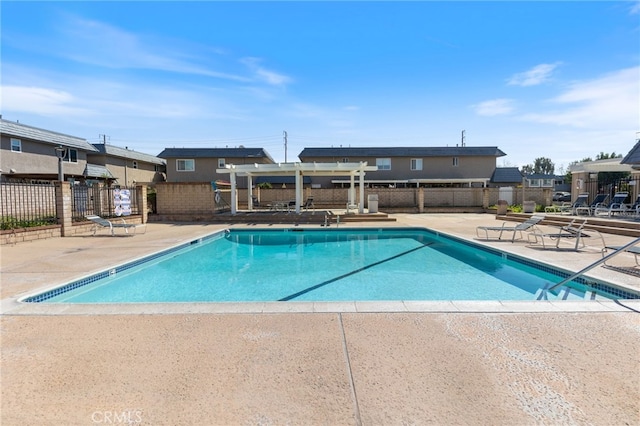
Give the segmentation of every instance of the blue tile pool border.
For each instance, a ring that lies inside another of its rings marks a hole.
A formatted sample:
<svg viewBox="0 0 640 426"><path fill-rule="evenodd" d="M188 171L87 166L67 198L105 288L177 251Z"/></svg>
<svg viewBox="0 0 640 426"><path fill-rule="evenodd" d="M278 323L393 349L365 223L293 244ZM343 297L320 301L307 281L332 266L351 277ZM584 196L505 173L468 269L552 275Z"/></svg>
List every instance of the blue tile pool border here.
<svg viewBox="0 0 640 426"><path fill-rule="evenodd" d="M57 296L102 279L167 255L210 240L224 237L228 233L252 233L264 231L273 232L327 232L327 229L303 228L285 228L281 229L225 229L190 241L97 273L60 286L33 296L27 296L19 301L27 303L40 303ZM335 232L381 233L402 232L425 232L440 238L446 239L501 257L506 260L510 260L556 276L562 279L568 278L574 273L539 262L532 261L524 257L509 253L448 234L422 227L399 227L395 228L342 228L330 231ZM599 292L607 297L615 299L640 299L640 294L627 290L587 277L579 277L572 281L584 286L588 289Z"/></svg>

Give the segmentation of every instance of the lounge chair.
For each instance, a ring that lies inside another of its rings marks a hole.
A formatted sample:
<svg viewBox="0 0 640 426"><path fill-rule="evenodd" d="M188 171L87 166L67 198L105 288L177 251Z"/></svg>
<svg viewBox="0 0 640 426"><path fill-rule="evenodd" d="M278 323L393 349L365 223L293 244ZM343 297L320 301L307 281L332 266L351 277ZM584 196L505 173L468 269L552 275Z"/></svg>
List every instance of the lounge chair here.
<svg viewBox="0 0 640 426"><path fill-rule="evenodd" d="M133 230L134 235L139 227L144 228L144 234L146 231L146 224L140 224L126 223L125 218L119 218L117 222L112 220L108 220L99 216L95 215L89 215L84 216L89 220L94 223L93 229L93 235L95 235L99 227L109 229L112 236L116 235L115 234L115 229L118 228L124 229L125 233L128 234L130 229ZM123 221L120 223L119 221Z"/></svg>
<svg viewBox="0 0 640 426"><path fill-rule="evenodd" d="M575 208L575 212L578 216L583 213L590 216L593 216L596 209L606 208L607 204L606 202L609 197L609 194L598 194L590 204L585 206L579 206Z"/></svg>
<svg viewBox="0 0 640 426"><path fill-rule="evenodd" d="M559 249L560 241L565 240L575 239L575 243L574 250L577 251L581 244L585 247L584 238L586 237L590 237L590 235L584 233L584 228L587 223L587 219L574 219L567 225L559 227L552 227L554 231L547 232L536 230L529 233L527 239L530 244L542 244L543 248L547 249L546 239L549 239L556 244L552 244ZM602 240L604 247L604 240L598 232Z"/></svg>
<svg viewBox="0 0 640 426"><path fill-rule="evenodd" d="M624 204L624 202L628 196L628 192L617 192L614 196L611 203L608 207L603 207L595 209L594 215L605 214L610 217L617 213L629 213L631 210L631 206Z"/></svg>
<svg viewBox="0 0 640 426"><path fill-rule="evenodd" d="M634 203L630 206L629 211L628 213L632 215L636 218L640 218L640 194L639 194L636 199Z"/></svg>
<svg viewBox="0 0 640 426"><path fill-rule="evenodd" d="M251 196L252 200L252 207L255 208L260 208L261 206L260 202L257 196L253 195Z"/></svg>
<svg viewBox="0 0 640 426"><path fill-rule="evenodd" d="M314 197L308 197L305 203L302 207L304 210L308 210L315 207L313 200L314 202Z"/></svg>
<svg viewBox="0 0 640 426"><path fill-rule="evenodd" d="M564 206L560 208L560 213L562 214L566 213L576 215L576 208L581 207L588 206L588 199L589 193L580 194L572 204L568 206Z"/></svg>
<svg viewBox="0 0 640 426"><path fill-rule="evenodd" d="M562 202L561 204L557 204L557 203L545 207L545 213L558 213L562 214L563 210L571 209L572 207L571 203L567 202Z"/></svg>
<svg viewBox="0 0 640 426"><path fill-rule="evenodd" d="M482 238L479 231L484 231L484 239L489 240L489 231L499 232L498 239L501 240L504 232L511 232L511 241L514 243L517 233L520 233L520 238L522 238L522 231L527 231L533 228L544 219L544 215L534 215L525 221L515 226L507 226L507 222L503 222L501 226L478 226L476 229L477 238Z"/></svg>
<svg viewBox="0 0 640 426"><path fill-rule="evenodd" d="M640 254L640 247L628 247L623 251L633 254L635 260L636 266L640 266L639 258ZM618 251L624 247L621 246L605 246L602 250L602 256L604 257L609 250L616 251ZM604 264L610 267L607 263L605 259Z"/></svg>

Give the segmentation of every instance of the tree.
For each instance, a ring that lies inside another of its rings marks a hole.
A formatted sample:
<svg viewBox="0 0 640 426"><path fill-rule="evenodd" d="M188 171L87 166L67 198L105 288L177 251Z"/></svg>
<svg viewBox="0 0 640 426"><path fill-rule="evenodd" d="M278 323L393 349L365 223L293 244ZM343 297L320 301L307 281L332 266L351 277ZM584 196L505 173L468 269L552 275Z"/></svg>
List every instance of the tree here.
<svg viewBox="0 0 640 426"><path fill-rule="evenodd" d="M611 159L618 158L622 157L622 154L617 154L614 152L610 153L612 154L607 154L603 152L602 152L596 156L596 160Z"/></svg>
<svg viewBox="0 0 640 426"><path fill-rule="evenodd" d="M535 158L533 165L529 164L522 167L520 171L524 174L530 174L534 173L541 174L546 174L550 175L554 174L555 166L551 159L543 157Z"/></svg>

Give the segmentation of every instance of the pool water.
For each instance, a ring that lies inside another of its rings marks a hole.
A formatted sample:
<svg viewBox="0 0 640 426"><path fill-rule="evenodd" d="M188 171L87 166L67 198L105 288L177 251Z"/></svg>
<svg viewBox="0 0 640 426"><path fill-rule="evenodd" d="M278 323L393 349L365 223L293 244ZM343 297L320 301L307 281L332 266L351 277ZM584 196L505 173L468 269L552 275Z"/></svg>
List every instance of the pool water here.
<svg viewBox="0 0 640 426"><path fill-rule="evenodd" d="M135 261L135 266L111 269L105 278L96 279L63 288L44 296L26 301L44 301L50 303L123 303L178 302L413 300L534 300L540 296L541 290L562 280L567 275L548 267L513 259L492 249L485 249L420 228L378 229L296 230L235 230L220 232L176 250L154 256L152 260ZM570 287L544 296L582 299L585 295L585 286L574 282Z"/></svg>

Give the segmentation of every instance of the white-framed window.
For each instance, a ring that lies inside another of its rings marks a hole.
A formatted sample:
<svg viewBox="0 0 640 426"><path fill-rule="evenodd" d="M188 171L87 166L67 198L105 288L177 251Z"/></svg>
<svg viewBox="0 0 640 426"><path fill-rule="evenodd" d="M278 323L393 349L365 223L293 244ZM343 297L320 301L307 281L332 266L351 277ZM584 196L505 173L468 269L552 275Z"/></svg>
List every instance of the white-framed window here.
<svg viewBox="0 0 640 426"><path fill-rule="evenodd" d="M453 157L452 159L452 163L453 167L458 167L459 163L459 158L457 157Z"/></svg>
<svg viewBox="0 0 640 426"><path fill-rule="evenodd" d="M389 158L377 158L376 161L376 165L378 170L391 170L391 159Z"/></svg>
<svg viewBox="0 0 640 426"><path fill-rule="evenodd" d="M154 167L154 172L161 172L161 166L157 164L155 164Z"/></svg>
<svg viewBox="0 0 640 426"><path fill-rule="evenodd" d="M19 139L11 138L11 151L16 152L22 152L21 145L21 140Z"/></svg>
<svg viewBox="0 0 640 426"><path fill-rule="evenodd" d="M410 169L413 171L419 171L423 169L423 161L421 158L417 158L415 159L411 159L411 164Z"/></svg>
<svg viewBox="0 0 640 426"><path fill-rule="evenodd" d="M529 187L554 187L554 180L552 179L529 179Z"/></svg>
<svg viewBox="0 0 640 426"><path fill-rule="evenodd" d="M176 162L176 170L180 172L191 172L195 171L195 160L193 159L177 159Z"/></svg>
<svg viewBox="0 0 640 426"><path fill-rule="evenodd" d="M66 148L65 157L64 156L63 161L74 163L78 163L78 153L77 149Z"/></svg>
<svg viewBox="0 0 640 426"><path fill-rule="evenodd" d="M219 158L218 161L218 168L225 168L226 164L226 162L224 158Z"/></svg>
<svg viewBox="0 0 640 426"><path fill-rule="evenodd" d="M342 163L347 163L349 162L349 158L342 158Z"/></svg>
<svg viewBox="0 0 640 426"><path fill-rule="evenodd" d="M132 164L132 168L134 169L138 169L138 163L137 161L133 161Z"/></svg>

